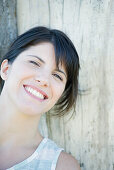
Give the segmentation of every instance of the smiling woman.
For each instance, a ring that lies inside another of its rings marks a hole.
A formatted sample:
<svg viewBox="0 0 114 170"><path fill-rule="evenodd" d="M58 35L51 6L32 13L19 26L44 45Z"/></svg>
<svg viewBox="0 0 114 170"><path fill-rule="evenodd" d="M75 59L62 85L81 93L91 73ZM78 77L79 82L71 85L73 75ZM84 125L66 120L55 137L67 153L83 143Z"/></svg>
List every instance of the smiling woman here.
<svg viewBox="0 0 114 170"><path fill-rule="evenodd" d="M0 153L0 169L20 169L26 170L30 168L40 170L68 170L80 170L79 166L77 162L73 157L66 153L62 151L63 149L58 147L54 142L47 138L43 138L37 128L40 118L42 114L49 111L55 104L56 108L57 115L63 115L73 108L75 104L77 95L78 83L79 64L79 60L78 55L74 46L70 39L62 32L58 30L52 30L45 27L36 27L21 35L17 38L10 48L8 53L2 58L1 67L1 77L3 81L3 86L0 97L0 130Z"/></svg>

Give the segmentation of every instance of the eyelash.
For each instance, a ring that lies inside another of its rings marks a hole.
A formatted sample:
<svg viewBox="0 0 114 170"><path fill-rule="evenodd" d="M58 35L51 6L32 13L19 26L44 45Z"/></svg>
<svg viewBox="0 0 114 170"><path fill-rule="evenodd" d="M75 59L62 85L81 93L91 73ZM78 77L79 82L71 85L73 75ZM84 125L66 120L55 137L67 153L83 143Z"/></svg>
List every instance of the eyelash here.
<svg viewBox="0 0 114 170"><path fill-rule="evenodd" d="M62 77L57 74L52 74L60 80L63 81Z"/></svg>
<svg viewBox="0 0 114 170"><path fill-rule="evenodd" d="M40 64L34 61L28 61L31 63L38 66L39 68L40 66Z"/></svg>

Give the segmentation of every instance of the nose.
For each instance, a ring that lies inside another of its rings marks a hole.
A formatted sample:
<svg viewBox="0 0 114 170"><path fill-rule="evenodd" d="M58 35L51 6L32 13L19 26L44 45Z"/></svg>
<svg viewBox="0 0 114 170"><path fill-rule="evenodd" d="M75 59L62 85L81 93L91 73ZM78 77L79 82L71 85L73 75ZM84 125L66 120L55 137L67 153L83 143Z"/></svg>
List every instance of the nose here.
<svg viewBox="0 0 114 170"><path fill-rule="evenodd" d="M40 86L44 87L48 87L49 85L49 79L46 77L41 77L37 76L36 78L35 76L35 81L37 81Z"/></svg>

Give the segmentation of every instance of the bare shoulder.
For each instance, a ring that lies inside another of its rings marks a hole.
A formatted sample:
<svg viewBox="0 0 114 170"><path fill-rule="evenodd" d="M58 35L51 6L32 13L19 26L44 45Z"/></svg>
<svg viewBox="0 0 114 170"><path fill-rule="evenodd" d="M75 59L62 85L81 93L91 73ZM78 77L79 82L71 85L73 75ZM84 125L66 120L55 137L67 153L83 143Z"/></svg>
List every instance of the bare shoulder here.
<svg viewBox="0 0 114 170"><path fill-rule="evenodd" d="M59 156L56 168L56 170L81 170L79 164L75 158L69 154L65 152L61 152L60 156Z"/></svg>

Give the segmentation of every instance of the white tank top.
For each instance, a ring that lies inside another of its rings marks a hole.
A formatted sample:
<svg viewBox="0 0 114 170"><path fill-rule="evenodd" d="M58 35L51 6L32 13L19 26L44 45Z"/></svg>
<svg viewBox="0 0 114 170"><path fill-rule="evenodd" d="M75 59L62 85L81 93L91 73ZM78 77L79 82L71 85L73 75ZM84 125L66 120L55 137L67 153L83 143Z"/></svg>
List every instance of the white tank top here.
<svg viewBox="0 0 114 170"><path fill-rule="evenodd" d="M59 148L53 141L47 138L44 138L39 145L35 152L28 158L20 163L19 163L12 167L6 170L55 170L58 158L60 154L63 149L64 148Z"/></svg>

